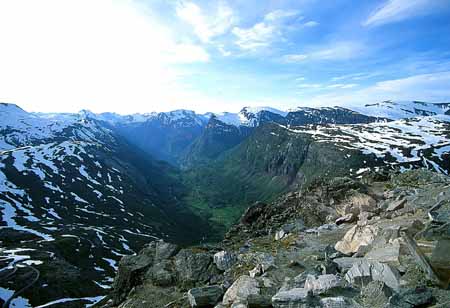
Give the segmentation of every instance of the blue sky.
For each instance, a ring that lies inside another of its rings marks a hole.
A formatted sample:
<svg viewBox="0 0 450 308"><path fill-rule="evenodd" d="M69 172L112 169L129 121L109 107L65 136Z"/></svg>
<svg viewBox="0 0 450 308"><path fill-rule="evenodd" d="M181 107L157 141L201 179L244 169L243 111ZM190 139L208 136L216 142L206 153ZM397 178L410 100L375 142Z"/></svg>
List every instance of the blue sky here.
<svg viewBox="0 0 450 308"><path fill-rule="evenodd" d="M83 108L95 111L115 111L121 113L144 112L184 108L199 111L236 111L247 105L268 105L283 109L299 106L320 106L342 104L360 104L388 99L401 100L450 101L450 0L346 0L322 1L310 0L282 1L243 0L173 1L152 0L118 1L56 0L28 1L0 0L0 100L15 102L31 111L76 111Z"/></svg>

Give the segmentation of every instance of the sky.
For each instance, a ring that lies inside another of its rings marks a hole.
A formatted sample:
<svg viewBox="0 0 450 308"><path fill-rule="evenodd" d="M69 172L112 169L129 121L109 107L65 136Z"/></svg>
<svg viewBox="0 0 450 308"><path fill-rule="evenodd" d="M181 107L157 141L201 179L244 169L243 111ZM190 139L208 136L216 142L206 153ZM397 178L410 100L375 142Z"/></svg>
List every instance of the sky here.
<svg viewBox="0 0 450 308"><path fill-rule="evenodd" d="M270 106L285 110L301 106L357 105L385 100L417 100L435 102L450 102L450 0L291 0L71 0L0 0L0 101L14 103L29 111L50 112L76 112L85 108L97 113L108 111L124 114L187 109L203 112L238 111L244 106Z"/></svg>

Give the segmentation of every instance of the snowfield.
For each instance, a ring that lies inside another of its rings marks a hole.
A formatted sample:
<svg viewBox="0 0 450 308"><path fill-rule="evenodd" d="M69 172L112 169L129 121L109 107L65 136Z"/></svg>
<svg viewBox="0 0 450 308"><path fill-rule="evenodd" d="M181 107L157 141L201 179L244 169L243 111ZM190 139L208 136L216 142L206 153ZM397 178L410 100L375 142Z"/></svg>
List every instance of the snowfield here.
<svg viewBox="0 0 450 308"><path fill-rule="evenodd" d="M445 163L448 159L450 152L450 116L430 116L426 117L405 119L389 122L364 124L342 125L324 125L290 128L285 128L292 132L309 134L318 142L325 142L332 143L341 148L360 150L363 154L373 155L382 160L385 164L396 165L407 163L422 162L424 165L441 173L448 174L448 170L441 167L439 163ZM432 155L426 155L427 152Z"/></svg>

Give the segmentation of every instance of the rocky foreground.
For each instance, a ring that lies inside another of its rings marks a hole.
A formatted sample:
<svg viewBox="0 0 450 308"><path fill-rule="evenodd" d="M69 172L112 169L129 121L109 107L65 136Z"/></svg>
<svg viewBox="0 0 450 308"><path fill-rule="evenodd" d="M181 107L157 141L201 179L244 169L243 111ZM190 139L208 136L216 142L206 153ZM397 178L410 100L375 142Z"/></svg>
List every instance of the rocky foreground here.
<svg viewBox="0 0 450 308"><path fill-rule="evenodd" d="M248 209L238 224L233 227L220 244L183 248L161 241L151 242L136 255L123 257L111 293L99 306L108 307L213 307L217 308L272 307L278 308L321 307L450 307L450 178L420 169L400 174L373 174L362 179L338 178L313 184L306 190L288 194L270 204L257 203Z"/></svg>

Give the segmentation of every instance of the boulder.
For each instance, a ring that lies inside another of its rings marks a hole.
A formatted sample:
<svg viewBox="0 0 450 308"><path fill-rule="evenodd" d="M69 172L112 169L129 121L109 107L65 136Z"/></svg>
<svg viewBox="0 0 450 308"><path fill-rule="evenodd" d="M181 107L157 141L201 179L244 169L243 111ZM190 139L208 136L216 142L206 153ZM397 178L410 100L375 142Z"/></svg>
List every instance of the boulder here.
<svg viewBox="0 0 450 308"><path fill-rule="evenodd" d="M337 265L341 273L345 273L347 271L352 267L354 263L355 263L362 259L360 258L348 257L339 257L341 258L337 258L333 259L333 263L334 261Z"/></svg>
<svg viewBox="0 0 450 308"><path fill-rule="evenodd" d="M428 215L431 221L435 223L442 224L444 224L450 221L450 202L446 200L442 200L436 204L429 210Z"/></svg>
<svg viewBox="0 0 450 308"><path fill-rule="evenodd" d="M211 275L210 266L212 263L212 257L210 254L203 252L198 252L196 253L189 249L183 249L175 256L175 260L174 262L178 280L181 286L186 287L190 287L198 285L203 284L208 281L208 280Z"/></svg>
<svg viewBox="0 0 450 308"><path fill-rule="evenodd" d="M390 203L386 210L388 212L396 211L404 207L407 201L406 199L403 199L395 201L391 203Z"/></svg>
<svg viewBox="0 0 450 308"><path fill-rule="evenodd" d="M447 288L449 284L450 280L450 239L444 239L439 239L433 251L431 257L430 262L436 273L441 280L445 288Z"/></svg>
<svg viewBox="0 0 450 308"><path fill-rule="evenodd" d="M119 261L118 272L115 278L111 295L114 305L121 303L126 297L129 292L136 284L139 280L139 277L144 275L146 270L153 265L154 261L156 242L152 242L143 248L137 255L125 256Z"/></svg>
<svg viewBox="0 0 450 308"><path fill-rule="evenodd" d="M394 290L398 290L400 283L400 275L396 269L387 264L384 264L379 262L362 259L355 263L353 265L348 271L345 276L346 280L353 285L360 286L366 285L372 281L380 281L385 283L389 287Z"/></svg>
<svg viewBox="0 0 450 308"><path fill-rule="evenodd" d="M341 252L345 254L351 254L356 252L360 246L366 245L370 245L374 240L379 231L378 227L372 225L362 226L356 225L347 232L342 240L336 243L335 248L336 250Z"/></svg>
<svg viewBox="0 0 450 308"><path fill-rule="evenodd" d="M155 249L154 262L157 263L170 258L176 255L180 249L179 246L175 245L176 244L167 243L163 241L157 241L155 245Z"/></svg>
<svg viewBox="0 0 450 308"><path fill-rule="evenodd" d="M197 288L190 289L187 294L189 302L192 307L210 307L218 303L223 294L223 289L217 285L212 285L214 286L209 286Z"/></svg>
<svg viewBox="0 0 450 308"><path fill-rule="evenodd" d="M238 278L228 289L225 293L222 303L225 305L230 305L235 302L244 301L251 295L260 295L260 289L258 281L254 278L244 275Z"/></svg>
<svg viewBox="0 0 450 308"><path fill-rule="evenodd" d="M145 274L145 278L151 280L155 285L160 286L167 286L171 285L174 281L174 275L171 271L171 265L167 260L156 264L149 268Z"/></svg>
<svg viewBox="0 0 450 308"><path fill-rule="evenodd" d="M236 261L236 256L234 253L226 251L221 251L214 254L214 255L213 259L215 264L219 270L224 271L228 270L229 268L233 266Z"/></svg>
<svg viewBox="0 0 450 308"><path fill-rule="evenodd" d="M370 250L365 256L366 259L372 261L377 261L383 263L387 263L394 266L400 266L400 259L399 261L400 254L400 242L397 238L391 242L383 246L379 247L375 247Z"/></svg>
<svg viewBox="0 0 450 308"><path fill-rule="evenodd" d="M293 307L300 308L307 308L313 306L314 298L311 291L303 288L296 288L286 291L281 291L276 294L272 297L272 306L275 308L289 308Z"/></svg>
<svg viewBox="0 0 450 308"><path fill-rule="evenodd" d="M314 295L324 294L331 290L345 287L345 282L339 277L335 275L331 274L327 274L325 275L321 275L317 277L309 274L305 282L304 288L313 292Z"/></svg>

